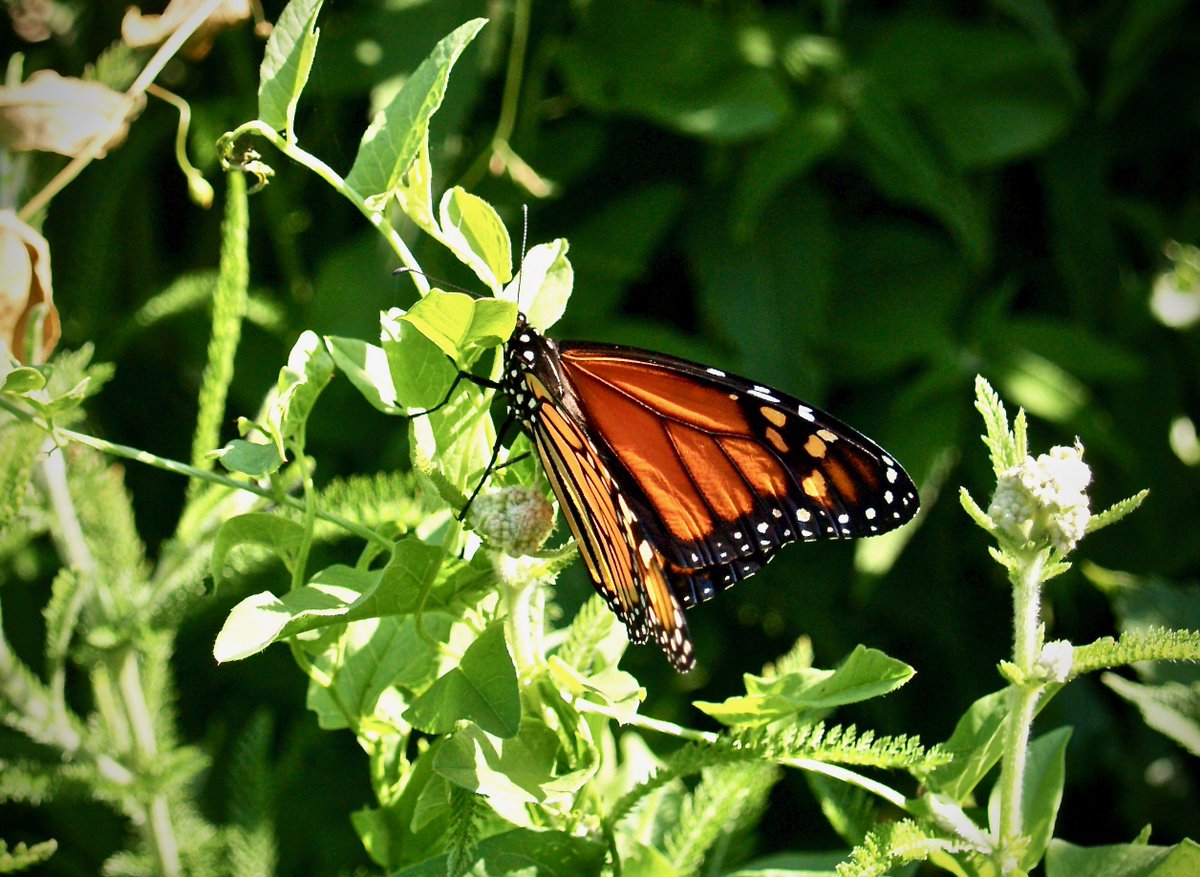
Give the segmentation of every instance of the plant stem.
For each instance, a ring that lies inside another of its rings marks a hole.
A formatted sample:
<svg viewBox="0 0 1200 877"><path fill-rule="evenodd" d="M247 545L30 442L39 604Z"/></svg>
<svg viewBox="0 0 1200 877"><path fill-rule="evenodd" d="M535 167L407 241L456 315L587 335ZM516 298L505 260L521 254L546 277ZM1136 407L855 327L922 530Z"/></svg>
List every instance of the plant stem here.
<svg viewBox="0 0 1200 877"><path fill-rule="evenodd" d="M119 444L68 429L57 428L53 431L58 438L88 446L109 455L132 460L163 470L254 494L269 500L276 501L300 511L305 511L306 505L304 501L288 495L282 495L253 483L206 471L132 447ZM343 529L365 540L373 542L390 551L392 547L391 541L369 528L335 514L318 510L316 516ZM29 417L27 413L6 405L0 399L0 405L24 417Z"/></svg>
<svg viewBox="0 0 1200 877"><path fill-rule="evenodd" d="M1013 660L1022 678L1010 688L1000 780L1000 819L997 849L997 866L1002 874L1012 874L1018 869L1022 830L1024 825L1023 792L1031 727L1039 699L1045 687L1043 682L1037 681L1036 662L1041 647L1040 604L1042 577L1050 549L1044 549L1021 558L1021 564L1014 577L1014 645Z"/></svg>
<svg viewBox="0 0 1200 877"><path fill-rule="evenodd" d="M416 270L408 272L423 297L429 292L429 283L415 258L399 234L381 211L371 209L362 195L347 184L341 176L324 162L283 137L263 122L256 120L245 123L222 137L218 144L218 152L224 154L227 147L245 134L256 134L267 140L285 156L316 174L354 204L368 221L383 235L405 266Z"/></svg>

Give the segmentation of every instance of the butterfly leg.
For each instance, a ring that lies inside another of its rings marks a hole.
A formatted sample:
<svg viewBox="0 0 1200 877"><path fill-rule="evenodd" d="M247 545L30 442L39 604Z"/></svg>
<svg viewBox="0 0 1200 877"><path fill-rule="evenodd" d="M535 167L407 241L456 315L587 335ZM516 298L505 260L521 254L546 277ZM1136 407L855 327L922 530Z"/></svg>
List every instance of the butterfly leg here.
<svg viewBox="0 0 1200 877"><path fill-rule="evenodd" d="M503 385L489 379L480 377L468 372L459 370L454 380L441 401L434 406L420 411L409 413L409 417L426 416L436 412L447 405L453 398L455 390L464 379L484 389L503 390Z"/></svg>
<svg viewBox="0 0 1200 877"><path fill-rule="evenodd" d="M496 463L504 442L505 436L516 422L518 414L510 411L497 433L496 438L489 461L480 479L461 510L456 517L458 521L463 521L471 506L481 491L490 474L496 470Z"/></svg>

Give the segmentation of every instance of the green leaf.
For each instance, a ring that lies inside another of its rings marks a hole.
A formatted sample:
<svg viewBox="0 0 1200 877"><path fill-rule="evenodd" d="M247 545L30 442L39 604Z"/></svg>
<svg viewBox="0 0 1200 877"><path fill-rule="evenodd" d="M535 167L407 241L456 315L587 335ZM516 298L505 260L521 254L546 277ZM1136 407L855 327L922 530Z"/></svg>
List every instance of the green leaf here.
<svg viewBox="0 0 1200 877"><path fill-rule="evenodd" d="M316 715L321 728L328 730L344 728L361 728L377 719L390 726L395 726L409 699L408 692L424 689L433 681L443 661L442 646L449 636L453 621L449 615L439 612L426 612L421 615L393 616L353 622L329 630L336 635L304 645L319 673L309 682L306 704ZM327 685L318 679L322 676L331 681Z"/></svg>
<svg viewBox="0 0 1200 877"><path fill-rule="evenodd" d="M474 877L577 877L601 873L608 848L599 841L558 831L537 831L521 828L484 838L474 848L475 861L465 873ZM448 872L448 857L444 855L394 873L390 877L444 877Z"/></svg>
<svg viewBox="0 0 1200 877"><path fill-rule="evenodd" d="M568 242L560 238L551 242L537 245L524 255L518 274L506 287L502 297L507 301L512 301L527 316L529 324L540 331L546 331L559 320L564 312L573 287L574 273L570 262L567 258Z"/></svg>
<svg viewBox="0 0 1200 877"><path fill-rule="evenodd" d="M1193 755L1200 756L1200 683L1186 684L1170 681L1155 685L1146 685L1131 681L1112 673L1105 673L1101 679L1108 687L1139 710L1146 724L1173 740Z"/></svg>
<svg viewBox="0 0 1200 877"><path fill-rule="evenodd" d="M1071 728L1059 728L1038 738L1030 744L1023 793L1023 821L1022 834L1029 842L1021 857L1021 867L1028 872L1041 861L1052 838L1057 815L1061 804L1065 779L1065 767L1066 749L1071 736ZM999 782L993 792L998 797Z"/></svg>
<svg viewBox="0 0 1200 877"><path fill-rule="evenodd" d="M436 406L445 399L457 375L457 371L453 363L436 343L403 316L398 316L398 311L391 311L381 318L382 347L388 370L387 380L392 387L402 408L422 410ZM441 294L435 291L429 294L435 296Z"/></svg>
<svg viewBox="0 0 1200 877"><path fill-rule="evenodd" d="M434 211L432 188L432 177L433 173L429 156L428 136L422 142L415 159L406 174L400 176L394 194L403 212L421 229L435 238L441 239L441 232Z"/></svg>
<svg viewBox="0 0 1200 877"><path fill-rule="evenodd" d="M953 755L953 762L932 772L927 781L930 788L943 794L957 802L965 801L988 772L999 761L1003 743L1003 724L1007 711L1009 690L1005 688L976 700L958 722L953 733L943 747Z"/></svg>
<svg viewBox="0 0 1200 877"><path fill-rule="evenodd" d="M377 196L389 196L398 190L427 141L429 120L441 105L451 70L461 53L486 23L486 19L475 19L462 25L440 41L426 60L416 69L390 103L369 126L362 140L352 168L346 178L346 184L365 198L379 200Z"/></svg>
<svg viewBox="0 0 1200 877"><path fill-rule="evenodd" d="M265 548L280 559L290 572L304 537L304 529L299 523L275 514L253 512L236 516L223 522L216 535L210 561L210 573L216 583L221 581L229 554L235 547L243 545L256 545ZM261 447L273 448L269 445Z"/></svg>
<svg viewBox="0 0 1200 877"><path fill-rule="evenodd" d="M243 439L233 439L225 447L210 453L229 471L244 474L257 478L270 474L278 470L286 461L276 444L255 442Z"/></svg>
<svg viewBox="0 0 1200 877"><path fill-rule="evenodd" d="M1191 877L1200 872L1200 845L1189 838L1174 846L1167 847L1144 844L1122 844L1091 847L1076 846L1061 840L1051 841L1046 856L1046 877L1077 877L1082 874L1091 877Z"/></svg>
<svg viewBox="0 0 1200 877"><path fill-rule="evenodd" d="M820 105L800 111L786 121L782 126L750 151L740 174L733 200L733 226L739 238L744 239L751 235L764 210L789 182L801 176L822 158L832 152L845 138L846 124L844 112L838 107Z"/></svg>
<svg viewBox="0 0 1200 877"><path fill-rule="evenodd" d="M797 719L807 714L824 712L836 707L884 695L905 684L916 673L911 667L876 650L859 645L837 670L800 669L777 677L744 676L748 695L732 697L721 703L697 701L695 706L726 725L754 727L783 719Z"/></svg>
<svg viewBox="0 0 1200 877"><path fill-rule="evenodd" d="M521 722L517 736L502 740L488 734L474 724L462 728L446 739L434 758L434 770L454 784L488 797L496 810L502 813L525 804L539 802L554 806L567 804L595 771L595 763L576 770L561 771L559 761L563 753L560 738L538 718L527 716Z"/></svg>
<svg viewBox="0 0 1200 877"><path fill-rule="evenodd" d="M398 319L409 323L435 344L447 356L456 361L460 361L462 353L473 346L483 347L494 346L507 340L515 324L516 312L515 303L490 299L478 300L464 293L450 292L435 289L415 304L407 314L389 313L388 319ZM394 329L390 329L393 338L401 337Z"/></svg>
<svg viewBox="0 0 1200 877"><path fill-rule="evenodd" d="M18 367L8 372L4 379L3 384L0 388L0 392L19 396L42 389L46 384L46 377L39 369L31 367Z"/></svg>
<svg viewBox="0 0 1200 877"><path fill-rule="evenodd" d="M442 608L453 597L440 590L437 595L447 601L439 606L430 594L442 565L444 551L440 547L428 545L414 538L406 538L396 544L391 561L383 570L367 571L336 565L319 572L304 586L293 590L281 597L265 592L249 596L233 608L217 638L214 651L218 661L241 659L256 653L272 643L303 632L332 624L391 615L410 614L428 608Z"/></svg>
<svg viewBox="0 0 1200 877"><path fill-rule="evenodd" d="M366 342L360 339L325 336L324 340L335 365L352 383L374 408L389 414L404 414L404 408L397 403L397 391L391 374L389 358L383 348Z"/></svg>
<svg viewBox="0 0 1200 877"><path fill-rule="evenodd" d="M876 44L865 65L874 79L888 84L902 102L917 109L957 168L975 169L1009 162L1038 153L1067 130L1078 111L1082 89L1077 76L1052 46L1043 45L1022 34L1004 28L964 26L940 19L912 17L899 19Z"/></svg>
<svg viewBox="0 0 1200 877"><path fill-rule="evenodd" d="M880 191L898 201L919 207L938 219L954 236L971 262L980 263L986 258L990 239L985 215L976 197L961 175L946 165L935 146L896 101L894 96L881 82L870 80L854 92L850 105L858 133L862 134L865 147L858 154L864 168Z"/></svg>
<svg viewBox="0 0 1200 877"><path fill-rule="evenodd" d="M440 204L441 232L440 238L495 294L512 278L511 242L507 230L496 211L489 203L456 185L444 194Z"/></svg>
<svg viewBox="0 0 1200 877"><path fill-rule="evenodd" d="M283 131L287 141L295 141L294 120L297 103L309 77L319 37L316 22L323 0L291 0L280 14L268 39L260 69L260 81L258 89L258 118L276 131Z"/></svg>
<svg viewBox="0 0 1200 877"><path fill-rule="evenodd" d="M495 737L510 738L518 732L521 715L520 697L515 668L505 642L503 622L495 622L469 646L459 665L435 681L433 685L413 703L403 717L415 727L430 734L445 734L451 732L460 720L469 720Z"/></svg>
<svg viewBox="0 0 1200 877"><path fill-rule="evenodd" d="M303 433L305 424L319 396L332 377L334 366L333 360L319 336L309 329L300 335L289 354L287 365L281 369L273 397L269 403L265 418L265 429L275 442L281 455L286 454L286 447ZM303 448L295 448L299 453Z"/></svg>

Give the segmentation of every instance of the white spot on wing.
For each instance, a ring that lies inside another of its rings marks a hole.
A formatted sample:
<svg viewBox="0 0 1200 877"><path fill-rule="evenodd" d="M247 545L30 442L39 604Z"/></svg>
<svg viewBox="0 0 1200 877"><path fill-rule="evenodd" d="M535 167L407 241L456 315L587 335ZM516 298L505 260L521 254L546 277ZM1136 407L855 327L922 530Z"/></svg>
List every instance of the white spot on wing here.
<svg viewBox="0 0 1200 877"><path fill-rule="evenodd" d="M726 373L719 369L710 367L705 369L708 373L718 377L726 377Z"/></svg>

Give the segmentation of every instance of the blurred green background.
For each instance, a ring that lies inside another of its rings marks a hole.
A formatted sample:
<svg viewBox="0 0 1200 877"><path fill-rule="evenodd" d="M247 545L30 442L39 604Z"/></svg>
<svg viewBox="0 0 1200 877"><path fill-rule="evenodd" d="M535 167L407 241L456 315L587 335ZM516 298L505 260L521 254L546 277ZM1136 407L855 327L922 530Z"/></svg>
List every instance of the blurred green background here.
<svg viewBox="0 0 1200 877"><path fill-rule="evenodd" d="M1032 447L1084 442L1097 509L1148 486L1151 498L1133 518L1084 542L1079 557L1099 566L1186 584L1200 561L1196 417L1200 354L1194 325L1167 326L1152 305L1174 281L1168 242L1200 243L1200 6L1174 0L1056 4L1019 0L982 3L533 2L517 103L504 103L514 8L506 2L343 0L325 5L317 61L296 122L302 146L345 173L372 110L448 31L475 15L493 19L456 68L434 128L435 189L459 182L498 206L519 241L520 205L529 204L530 243L567 237L577 290L555 336L626 343L683 355L769 383L832 411L892 450L927 493L925 514L884 576L863 572L849 543L792 547L752 580L689 615L702 667L678 678L653 648L631 650L625 664L648 687L648 713L704 727L690 699L720 700L802 635L811 636L819 666L832 665L860 642L884 650L920 671L906 689L845 718L880 731L943 740L969 702L1001 685L995 666L1009 651L1009 592L1002 573L956 500L960 484L984 501L993 484L971 398L977 372L1032 415ZM93 429L111 440L187 460L209 326L203 307L143 327L137 309L180 277L216 266L220 212L192 205L172 152L177 113L153 99L125 142L55 199L45 222L66 348L92 341L117 376L90 406ZM213 636L238 593L226 591L196 608L174 655L182 732L217 757L205 794L219 815L225 748L258 709L273 716L282 873L335 874L367 862L346 815L370 799L364 760L347 734L322 733L303 705L305 681L283 648L219 669L210 657ZM253 415L300 330L376 339L379 310L413 301L379 235L319 179L267 152L277 176L252 202L252 280L258 306L240 351L228 416ZM1123 842L1152 822L1157 843L1177 842L1200 821L1197 765L1096 680L1082 680L1057 698L1039 721L1074 726L1058 835L1077 843ZM207 58L172 62L159 82L191 102L190 153L221 192L213 141L253 115L262 40L245 27L219 34ZM372 410L344 380L325 393L308 429L319 478L407 466L404 425ZM121 821L93 804L0 810L10 841L56 835L63 845L45 873L88 874L122 841ZM46 67L77 76L117 38L125 0L56 0L57 32L35 44L8 37L31 71ZM1077 569L1052 583L1048 634L1084 643L1116 629L1111 601ZM56 562L48 546L5 584L5 627L19 654L38 667L41 609ZM798 776L781 783L760 834L761 851L836 845ZM141 531L151 549L172 530L187 485L158 471L126 466ZM466 270L408 229L417 256L428 273L469 286ZM502 136L528 170L492 173L492 143L505 108L514 115ZM579 568L561 577L557 600L569 615L591 590ZM44 179L62 160L38 157L34 177Z"/></svg>

